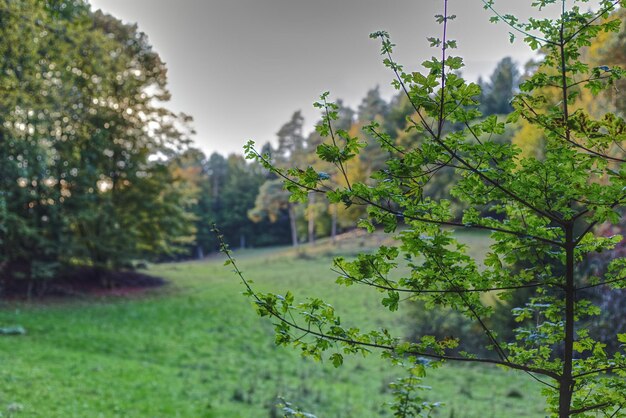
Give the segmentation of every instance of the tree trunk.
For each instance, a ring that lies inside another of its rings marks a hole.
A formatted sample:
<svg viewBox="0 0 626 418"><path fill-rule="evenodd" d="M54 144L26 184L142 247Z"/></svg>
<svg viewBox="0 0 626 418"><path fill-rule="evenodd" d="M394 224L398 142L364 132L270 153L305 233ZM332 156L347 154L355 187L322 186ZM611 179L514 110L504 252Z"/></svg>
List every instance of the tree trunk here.
<svg viewBox="0 0 626 418"><path fill-rule="evenodd" d="M315 211L314 207L315 201L315 196L314 192L308 192L308 206L307 210L308 222L308 242L312 245L315 241Z"/></svg>
<svg viewBox="0 0 626 418"><path fill-rule="evenodd" d="M575 293L574 270L574 256L575 244L573 236L573 225L568 225L565 228L566 238L565 247L566 251L565 276L566 281L565 286L565 314L564 321L565 332L564 345L563 366L559 389L559 418L566 418L570 417L572 395L574 383L572 373L573 363L574 325Z"/></svg>
<svg viewBox="0 0 626 418"><path fill-rule="evenodd" d="M288 209L290 225L292 241L292 246L297 248L298 244L297 230L296 223L295 209L293 205L293 204L290 203Z"/></svg>
<svg viewBox="0 0 626 418"><path fill-rule="evenodd" d="M332 244L336 244L337 227L338 219L338 215L337 204L332 204L332 208L331 229L331 240Z"/></svg>
<svg viewBox="0 0 626 418"><path fill-rule="evenodd" d="M574 225L572 221L564 225L566 258L565 263L565 290L564 339L564 348L562 373L559 384L559 418L570 418L572 396L574 388L573 369L573 348L575 337L575 301L576 293L574 272L576 243L574 239ZM561 22L560 33L560 70L561 80L563 121L565 128L565 138L569 143L571 132L569 127L568 88L568 71L567 54L565 46L566 42L564 32L564 26ZM565 5L563 1L563 14L565 11Z"/></svg>

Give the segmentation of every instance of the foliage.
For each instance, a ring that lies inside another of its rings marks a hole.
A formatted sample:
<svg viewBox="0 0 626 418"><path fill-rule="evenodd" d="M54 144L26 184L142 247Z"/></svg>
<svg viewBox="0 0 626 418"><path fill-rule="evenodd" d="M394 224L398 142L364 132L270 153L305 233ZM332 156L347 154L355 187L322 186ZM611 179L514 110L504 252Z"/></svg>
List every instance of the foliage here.
<svg viewBox="0 0 626 418"><path fill-rule="evenodd" d="M274 180L268 181L263 184L256 198L255 207L249 212L249 216L254 220L260 220L267 217L271 222L276 222L281 216L290 206L289 195L283 188L282 182L276 179Z"/></svg>
<svg viewBox="0 0 626 418"><path fill-rule="evenodd" d="M622 344L617 351L608 351L603 343L594 339L588 328L601 310L582 291L594 288L623 288L626 262L623 258L612 259L601 276L584 277L584 262L594 253L612 249L622 240L622 236L604 237L594 232L597 225L619 222L626 199L626 160L623 151L625 120L611 112L595 120L586 110L574 106L584 89L595 95L609 88L625 74L619 67L592 66L581 60L581 52L599 33L619 30L619 21L609 16L624 2L602 0L597 11L582 12L580 0L570 6L564 1L534 1L535 8L559 7L557 19L538 17L524 21L498 12L492 0L483 2L494 14L492 21L509 25L513 40L520 35L533 50L541 49L543 58L535 72L526 79L511 102L514 110L504 123L495 116L482 118L476 98L482 94L479 85L466 82L459 74L463 60L448 53L457 43L447 37L448 26L455 16L447 12L448 1L443 0L444 12L436 17L443 27L443 37L428 39L441 55L424 62L425 72L408 72L393 59L394 45L385 31L371 34L382 42L383 63L395 74L394 86L406 95L415 112L407 129L417 131L420 141L400 146L375 123L369 128L388 155L385 169L376 172L371 183L354 183L334 188L326 176L311 167L286 170L273 166L248 143L246 153L283 178L293 201L304 201L310 192L324 194L331 203L368 205L368 216L358 224L372 232L378 225L391 234L401 222L406 226L397 235L400 245L382 246L374 253L363 253L352 259L337 257L333 262L340 286L364 285L381 291L380 304L392 312L399 309L403 300L421 300L427 308L441 307L457 311L481 328L488 355L466 351L462 334L439 338L427 334L414 341L404 341L387 329L364 331L345 324L334 306L316 297L298 303L291 292L279 294L256 291L243 275L226 246L222 247L261 315L279 320L275 323L276 344L296 347L303 355L322 360L326 355L339 367L345 356L379 349L392 363L414 366L429 358L433 368L446 361L494 364L529 375L542 385L550 416L624 416L626 364L623 348L626 336L614 333L612 338ZM332 126L338 117L337 107L324 92L317 104L325 116L317 131L332 141L317 147L318 157L344 173L365 145L362 140ZM493 139L520 118L542 131L545 144L541 158L521 154L519 147ZM534 289L529 298L510 312L517 324L514 341L503 340L488 323L494 310L489 298L507 302L519 289ZM455 237L449 227L490 231L493 242L481 266ZM424 179L437 176L442 169L453 167L460 178L450 189L449 196L432 198L423 195ZM449 208L452 197L464 203L462 219L458 222ZM498 217L480 216L486 204ZM424 412L419 408L400 416L417 416ZM405 262L408 272L397 270Z"/></svg>
<svg viewBox="0 0 626 418"><path fill-rule="evenodd" d="M189 141L188 117L171 113L161 105L168 100L166 67L136 26L124 24L113 17L92 11L85 1L48 1L0 1L2 70L0 74L0 168L0 255L0 281L47 279L66 269L81 265L101 270L121 268L134 259L180 252L192 234L191 220L185 213L185 199L165 160Z"/></svg>
<svg viewBox="0 0 626 418"><path fill-rule="evenodd" d="M625 46L626 42L626 31L623 24L618 32L607 32L599 33L597 38L592 41L588 48L588 54L590 63L599 68L605 78L610 75L612 67L618 67L622 68L626 60ZM613 110L623 115L626 110L626 102L621 92L625 86L624 80L615 80L614 87L605 91L599 102L593 100L594 98L588 98L588 103L594 104L595 110L600 111L603 109ZM617 18L623 21L626 14L626 10L622 8L614 13L609 19L613 19Z"/></svg>

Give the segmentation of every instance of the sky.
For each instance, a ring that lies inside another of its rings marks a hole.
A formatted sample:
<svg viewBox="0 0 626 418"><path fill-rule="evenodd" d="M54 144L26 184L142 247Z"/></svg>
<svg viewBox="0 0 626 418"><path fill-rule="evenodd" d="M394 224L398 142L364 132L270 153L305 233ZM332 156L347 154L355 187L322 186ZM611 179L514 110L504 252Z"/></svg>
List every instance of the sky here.
<svg viewBox="0 0 626 418"><path fill-rule="evenodd" d="M329 90L333 99L339 98L355 109L368 90L378 85L387 100L394 94L391 82L393 74L382 65L378 42L368 38L371 32L381 30L389 31L396 46L396 59L408 70L418 70L421 62L438 52L428 46L427 37L439 35L441 27L434 22L434 14L442 14L442 0L90 0L93 10L100 9L126 22L134 23L147 34L153 47L167 64L169 85L172 99L168 106L173 111L186 113L194 117L195 145L207 153L242 153L243 144L251 139L260 144L275 140L275 134L297 109L302 111L306 122L305 131L310 131L321 115L312 105L322 92ZM534 55L520 40L511 45L506 25L489 23L490 13L482 8L482 0L448 0L449 14L458 15L450 24L450 38L458 40L459 47L455 53L465 59L466 67L462 73L470 80L489 76L500 59L509 55L521 66ZM499 0L495 2L500 12L528 16L530 0Z"/></svg>

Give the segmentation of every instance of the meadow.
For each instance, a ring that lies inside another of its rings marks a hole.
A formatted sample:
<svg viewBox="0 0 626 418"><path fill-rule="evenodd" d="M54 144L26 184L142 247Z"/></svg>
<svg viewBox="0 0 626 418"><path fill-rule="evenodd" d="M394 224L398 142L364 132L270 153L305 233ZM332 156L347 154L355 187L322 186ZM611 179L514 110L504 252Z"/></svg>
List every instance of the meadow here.
<svg viewBox="0 0 626 418"><path fill-rule="evenodd" d="M318 363L301 357L295 350L274 346L271 320L257 317L250 300L242 296L243 286L219 254L200 261L152 265L146 272L167 279L170 285L143 294L124 297L89 297L31 302L4 302L0 310L0 327L21 326L28 332L24 335L0 337L0 417L260 417L282 417L278 396L321 418L336 418L390 416L384 403L391 400L388 385L401 371L390 366L375 353L363 358L346 358L344 365L336 370L329 362ZM280 292L291 290L297 296L319 296L336 306L346 323L364 327L385 327L402 332L411 327L410 308L394 313L384 312L375 290L359 287L341 288L334 284L336 275L329 270L333 254L352 255L380 244L382 237L351 237L332 246L327 241L295 250L287 247L236 251L235 255L244 273L259 289ZM447 365L428 374L423 384L433 388L423 393L429 400L441 402L445 405L431 415L439 417L543 417L543 401L536 383L526 375L489 367ZM483 254L488 243L484 235L460 234L476 254Z"/></svg>

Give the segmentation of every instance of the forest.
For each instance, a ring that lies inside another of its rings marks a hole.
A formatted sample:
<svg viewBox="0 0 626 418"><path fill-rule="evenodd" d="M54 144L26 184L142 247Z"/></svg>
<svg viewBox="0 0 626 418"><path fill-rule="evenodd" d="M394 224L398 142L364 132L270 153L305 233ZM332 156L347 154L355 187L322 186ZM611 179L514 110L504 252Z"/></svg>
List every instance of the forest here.
<svg viewBox="0 0 626 418"><path fill-rule="evenodd" d="M157 396L169 396L163 385L171 380L183 395L156 409L115 393L122 416L314 416L291 404L292 400L324 416L365 416L371 390L390 406L376 416L439 416L439 404L417 395L426 367L439 368L445 359L494 364L525 373L545 386L546 409L554 416L621 416L626 335L622 259L625 255L623 204L624 162L626 31L620 22L626 15L619 2L603 1L601 12L582 12L578 6L560 16L561 31L551 32L549 19L522 24L510 16L494 16L519 32L540 54L522 66L507 56L475 83L463 80L462 63L445 54L456 45L444 35L452 15L440 15L444 36L429 40L444 56L425 63L426 73L407 73L393 59L393 45L385 31L374 33L398 93L386 100L379 87L370 88L355 109L324 92L315 104L321 118L310 133L299 109L277 130L274 140L258 146L251 142L237 155L205 154L194 142L193 117L169 110L167 67L142 30L77 0L0 0L0 205L0 363L15 363L0 372L0 415L37 416L53 404L56 416L94 416L99 407L56 405L52 392L40 398L13 381L38 386L39 377L69 379L63 351L123 357L138 376L142 365L156 359ZM407 368L412 377L395 381L388 389L359 388L356 404L346 408L320 385L334 369L319 371L289 354L268 349L273 337L277 346L294 346L302 355L339 367L348 363L356 373L339 372L346 386L359 384L351 379L392 379L369 362L349 363L348 356L381 349L394 365ZM491 415L483 415L486 406L461 412L477 369L445 365L443 373L465 379L463 389L448 394L449 416L503 416L510 407L521 417L541 413L525 404L539 397L516 378L502 378L508 393L490 401ZM325 294L370 328L388 320L397 338L385 330L368 333L343 325L334 307L312 297L296 305L291 289ZM212 367L221 361L245 364L245 370L233 366L233 377L245 372L260 382L246 386L227 379L225 395L201 373L227 374ZM359 289L353 297L331 292L315 278L330 271L340 286L367 285L382 294L379 301ZM133 301L124 285L136 277L173 289L148 293ZM245 330L237 330L234 317L244 319L269 371L255 372ZM273 331L238 305L236 292L247 294L260 315L274 318ZM137 352L120 348L141 324L140 313L155 331L154 336L137 333ZM116 360L87 358L94 369L116 370ZM89 343L66 331L74 324L93 338ZM29 372L28 357L39 358L45 369ZM216 269L225 259L235 286ZM113 374L106 377L133 387L132 377ZM283 378L282 357L289 372L303 374L298 379ZM172 320L192 328L187 337ZM64 301L47 312L47 301ZM260 292L254 286L254 275L261 275ZM368 309L384 307L379 318ZM124 330L121 338L109 327ZM222 345L213 350L213 336ZM226 346L222 359L214 355Z"/></svg>
<svg viewBox="0 0 626 418"><path fill-rule="evenodd" d="M0 231L2 288L18 287L44 293L47 280L87 268L106 281L105 272L132 267L139 262L200 258L219 249L211 227L217 223L231 246L248 248L287 243L295 245L350 229L365 212L365 207L331 204L313 195L307 205L291 203L281 181L257 163L244 160L243 155L206 155L192 145L193 123L189 116L167 111L168 90L165 66L138 28L91 9L81 2L32 2L27 5L7 4L3 11L3 83L1 144L2 175ZM400 144L416 138L404 132L411 105L400 94L387 103L375 87L367 92L356 110L340 105L338 127L371 142L351 171L349 181L363 181L384 167L386 154L373 139L368 127L374 121ZM266 143L261 151L270 155L273 163L283 167L313 165L314 149L325 141L317 132L303 133L304 120L298 110L277 132L274 144ZM511 109L508 103L522 75L510 58L503 59L488 80L483 82L484 115L505 114ZM447 184L432 184L425 193L436 195ZM346 181L328 167L329 177L338 184ZM512 130L502 137L503 141L515 140Z"/></svg>

